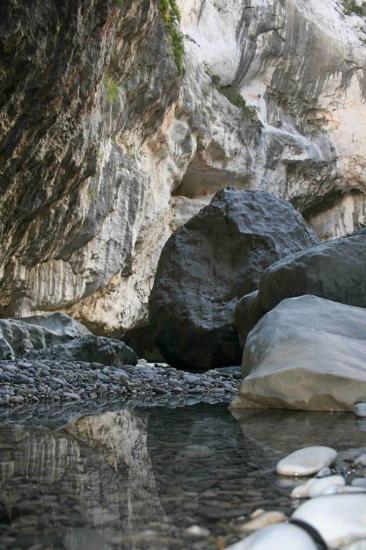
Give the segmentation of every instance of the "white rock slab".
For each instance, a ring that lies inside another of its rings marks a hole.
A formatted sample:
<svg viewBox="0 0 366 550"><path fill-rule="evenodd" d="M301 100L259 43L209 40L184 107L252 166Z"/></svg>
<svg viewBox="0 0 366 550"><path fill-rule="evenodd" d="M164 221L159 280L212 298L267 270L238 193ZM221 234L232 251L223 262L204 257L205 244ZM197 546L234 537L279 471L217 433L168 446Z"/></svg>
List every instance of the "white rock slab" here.
<svg viewBox="0 0 366 550"><path fill-rule="evenodd" d="M270 312L265 315L250 333L247 339L242 364L244 378L238 395L231 408L282 408L319 411L352 411L355 404L366 397L366 309L341 304L328 300L308 295L284 300Z"/></svg>
<svg viewBox="0 0 366 550"><path fill-rule="evenodd" d="M366 539L360 541L358 541L349 545L345 546L342 546L342 550L366 550Z"/></svg>
<svg viewBox="0 0 366 550"><path fill-rule="evenodd" d="M351 485L355 487L362 487L366 489L366 478L355 478L354 480L353 478Z"/></svg>
<svg viewBox="0 0 366 550"><path fill-rule="evenodd" d="M226 550L296 550L316 550L317 547L311 538L305 531L298 527L290 524L280 524L264 528L245 539L227 548Z"/></svg>
<svg viewBox="0 0 366 550"><path fill-rule="evenodd" d="M330 496L324 496L310 500L300 506L291 517L309 523L312 527L316 528L330 548L337 548L341 546L349 544L360 539L366 538L366 495L358 494L339 494Z"/></svg>
<svg viewBox="0 0 366 550"><path fill-rule="evenodd" d="M365 493L366 489L362 487L358 486L349 486L331 485L324 489L322 493L319 494L324 496L327 495L343 494L358 493Z"/></svg>
<svg viewBox="0 0 366 550"><path fill-rule="evenodd" d="M343 476L337 475L327 477L319 478L315 478L310 480L304 484L294 488L291 494L291 498L314 498L322 495L324 491L330 487L341 487L345 485L345 480Z"/></svg>
<svg viewBox="0 0 366 550"><path fill-rule="evenodd" d="M288 476L309 476L318 472L322 469L331 465L335 460L337 456L337 452L333 449L329 447L319 446L315 446L311 447L308 447L298 450L279 461L276 467L277 474Z"/></svg>
<svg viewBox="0 0 366 550"><path fill-rule="evenodd" d="M364 403L358 403L354 405L353 410L354 414L359 417L366 417L366 402Z"/></svg>

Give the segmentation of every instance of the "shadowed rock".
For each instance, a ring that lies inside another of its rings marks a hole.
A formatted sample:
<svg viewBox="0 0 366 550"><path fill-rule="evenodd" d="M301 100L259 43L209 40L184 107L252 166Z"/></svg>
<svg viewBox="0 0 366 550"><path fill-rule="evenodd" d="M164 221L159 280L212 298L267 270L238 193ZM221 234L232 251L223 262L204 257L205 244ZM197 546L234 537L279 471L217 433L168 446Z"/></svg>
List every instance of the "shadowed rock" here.
<svg viewBox="0 0 366 550"><path fill-rule="evenodd" d="M67 342L75 338L91 334L89 330L80 323L67 315L59 313L21 318L22 319L0 319L0 359L13 359L35 349L44 349L47 347Z"/></svg>
<svg viewBox="0 0 366 550"><path fill-rule="evenodd" d="M28 354L26 358L41 359L52 359L73 360L85 362L97 362L106 365L120 366L125 364L134 365L137 363L137 357L133 350L122 341L90 335L74 339L74 340L66 344L62 344L38 351L34 351Z"/></svg>
<svg viewBox="0 0 366 550"><path fill-rule="evenodd" d="M257 295L246 296L239 302L236 312L236 323L243 345L248 334L257 323L263 314L269 311L282 301L287 298L310 294L345 304L362 307L366 307L366 231L362 231L357 234L347 238L337 239L288 256L271 265L264 273L261 279Z"/></svg>
<svg viewBox="0 0 366 550"><path fill-rule="evenodd" d="M234 323L234 313L238 298L257 289L261 276L267 267L282 257L310 246L319 241L307 226L302 217L290 204L264 192L244 191L228 188L217 193L211 203L175 233L167 242L160 258L156 277L149 304L150 323L155 334L156 341L164 357L172 364L181 368L205 369L240 363L241 351Z"/></svg>

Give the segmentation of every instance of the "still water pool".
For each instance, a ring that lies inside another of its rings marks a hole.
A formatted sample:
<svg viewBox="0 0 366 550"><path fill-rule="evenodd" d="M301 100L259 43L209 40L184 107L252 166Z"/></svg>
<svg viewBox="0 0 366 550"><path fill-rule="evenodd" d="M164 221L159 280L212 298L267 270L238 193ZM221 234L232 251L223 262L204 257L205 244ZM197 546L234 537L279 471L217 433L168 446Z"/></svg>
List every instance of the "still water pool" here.
<svg viewBox="0 0 366 550"><path fill-rule="evenodd" d="M330 445L340 451L341 468L345 466L347 457L366 449L366 421L358 420L350 414L302 413L277 411L246 411L236 420L224 405L199 404L181 408L131 406L100 404L96 413L88 409L39 408L0 413L0 549L135 550L192 549L221 549L240 538L236 530L243 518L258 508L282 510L289 513L293 505L288 496L293 483L274 475L274 467L278 459L300 447L316 444ZM195 537L188 531L191 526L200 526L200 536Z"/></svg>

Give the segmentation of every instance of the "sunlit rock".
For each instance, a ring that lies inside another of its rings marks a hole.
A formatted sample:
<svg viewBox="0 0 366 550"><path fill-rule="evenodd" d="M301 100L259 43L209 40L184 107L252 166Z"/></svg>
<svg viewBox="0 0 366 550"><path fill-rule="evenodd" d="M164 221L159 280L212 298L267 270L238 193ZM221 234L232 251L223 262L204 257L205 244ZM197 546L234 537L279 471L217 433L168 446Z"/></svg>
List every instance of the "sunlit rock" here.
<svg viewBox="0 0 366 550"><path fill-rule="evenodd" d="M243 379L238 398L233 403L232 408L251 408L256 407L283 408L320 411L352 410L354 404L366 396L366 309L349 306L312 296L304 296L285 300L264 316L248 337L242 363Z"/></svg>

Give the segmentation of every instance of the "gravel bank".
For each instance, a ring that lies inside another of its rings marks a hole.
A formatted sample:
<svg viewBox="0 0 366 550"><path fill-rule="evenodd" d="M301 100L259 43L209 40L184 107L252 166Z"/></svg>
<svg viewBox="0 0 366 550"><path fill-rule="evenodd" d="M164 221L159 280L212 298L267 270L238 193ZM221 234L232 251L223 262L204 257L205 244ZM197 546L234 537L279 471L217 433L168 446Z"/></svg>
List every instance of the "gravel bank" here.
<svg viewBox="0 0 366 550"><path fill-rule="evenodd" d="M205 397L206 402L229 402L237 393L240 380L240 367L230 367L213 370L198 374L179 371L164 364L152 364L141 362L134 366L125 365L121 367L109 366L94 362L89 363L85 362L46 359L37 361L20 358L13 361L0 361L0 406L14 406L34 403L122 398L135 398L141 400L159 397L174 397L176 402Z"/></svg>

